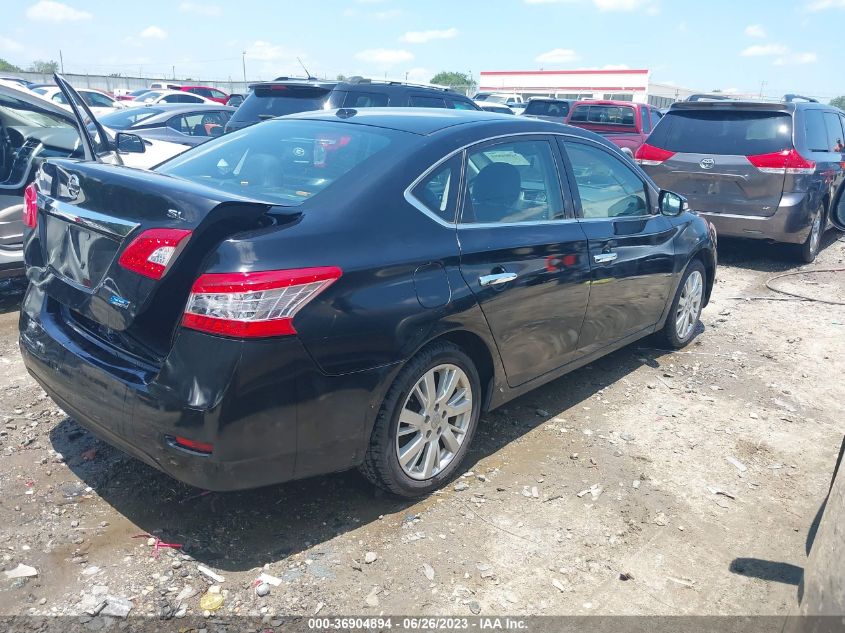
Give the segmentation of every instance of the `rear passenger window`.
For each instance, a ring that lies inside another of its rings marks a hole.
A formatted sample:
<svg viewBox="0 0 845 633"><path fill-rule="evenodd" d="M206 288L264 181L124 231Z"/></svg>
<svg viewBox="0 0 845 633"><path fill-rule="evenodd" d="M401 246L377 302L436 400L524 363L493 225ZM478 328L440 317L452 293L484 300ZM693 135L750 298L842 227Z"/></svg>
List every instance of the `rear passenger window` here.
<svg viewBox="0 0 845 633"><path fill-rule="evenodd" d="M470 104L462 101L454 100L452 103L453 108L457 110L475 110L477 109Z"/></svg>
<svg viewBox="0 0 845 633"><path fill-rule="evenodd" d="M467 186L462 209L461 224L515 223L557 220L565 218L564 207L556 165L550 143L546 141L508 141L484 146L468 153L466 171Z"/></svg>
<svg viewBox="0 0 845 633"><path fill-rule="evenodd" d="M446 108L447 106L444 98L415 95L411 95L410 100L410 107Z"/></svg>
<svg viewBox="0 0 845 633"><path fill-rule="evenodd" d="M643 180L624 162L605 151L594 146L580 143L566 142L565 148L570 160L581 201L582 215L585 219L595 219L640 216L648 213L648 201Z"/></svg>
<svg viewBox="0 0 845 633"><path fill-rule="evenodd" d="M821 152L828 152L828 138L827 131L821 110L806 110L804 114L805 123L806 141L808 147L810 151Z"/></svg>
<svg viewBox="0 0 845 633"><path fill-rule="evenodd" d="M835 152L841 152L843 149L843 131L839 116L832 112L824 112L824 120L826 125L828 142L827 145L828 151Z"/></svg>
<svg viewBox="0 0 845 633"><path fill-rule="evenodd" d="M650 132L651 128L651 124L649 116L649 110L646 108L642 108L640 109L642 128L642 132L646 133Z"/></svg>
<svg viewBox="0 0 845 633"><path fill-rule="evenodd" d="M349 92L344 102L343 107L348 108L373 107L385 107L389 104L387 94L377 93Z"/></svg>
<svg viewBox="0 0 845 633"><path fill-rule="evenodd" d="M457 193L460 177L461 155L458 154L425 177L411 192L414 198L431 212L447 222L451 223L455 222Z"/></svg>

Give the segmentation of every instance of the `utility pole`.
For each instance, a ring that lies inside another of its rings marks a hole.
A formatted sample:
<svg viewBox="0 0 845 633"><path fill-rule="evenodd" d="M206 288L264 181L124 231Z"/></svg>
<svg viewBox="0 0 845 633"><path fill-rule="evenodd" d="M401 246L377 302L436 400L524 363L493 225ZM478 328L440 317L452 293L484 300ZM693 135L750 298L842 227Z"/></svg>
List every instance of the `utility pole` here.
<svg viewBox="0 0 845 633"><path fill-rule="evenodd" d="M246 51L243 51L242 54L243 77L244 84L247 80L246 78L246 74L245 59Z"/></svg>
<svg viewBox="0 0 845 633"><path fill-rule="evenodd" d="M176 77L175 72L175 65L173 65L172 68L172 73L173 79L175 82Z"/></svg>
<svg viewBox="0 0 845 633"><path fill-rule="evenodd" d="M760 89L759 96L761 99L763 96L763 92L764 88L767 83L764 79L761 83Z"/></svg>
<svg viewBox="0 0 845 633"><path fill-rule="evenodd" d="M64 74L65 70L64 71L63 57L61 49L59 50L60 62L60 66L62 74Z"/></svg>

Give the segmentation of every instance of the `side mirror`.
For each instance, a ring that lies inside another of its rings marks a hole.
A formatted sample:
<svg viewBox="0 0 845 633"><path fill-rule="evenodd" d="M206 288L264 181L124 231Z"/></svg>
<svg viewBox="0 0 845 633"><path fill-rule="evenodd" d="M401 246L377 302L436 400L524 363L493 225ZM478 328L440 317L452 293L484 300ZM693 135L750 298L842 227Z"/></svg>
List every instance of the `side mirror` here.
<svg viewBox="0 0 845 633"><path fill-rule="evenodd" d="M671 191L661 190L658 201L658 205L660 213L666 216L678 216L685 212L689 209L687 201L684 197Z"/></svg>
<svg viewBox="0 0 845 633"><path fill-rule="evenodd" d="M125 153L145 153L145 146L143 141L140 136L134 134L122 132L117 132L115 141L118 152Z"/></svg>

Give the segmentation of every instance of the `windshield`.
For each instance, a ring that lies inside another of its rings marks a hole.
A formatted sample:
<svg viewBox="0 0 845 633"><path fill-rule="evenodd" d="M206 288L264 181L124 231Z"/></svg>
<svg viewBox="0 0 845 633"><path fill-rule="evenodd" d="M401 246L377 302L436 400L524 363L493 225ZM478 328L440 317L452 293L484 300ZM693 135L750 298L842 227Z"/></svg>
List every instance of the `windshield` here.
<svg viewBox="0 0 845 633"><path fill-rule="evenodd" d="M603 125L614 125L634 127L635 123L635 115L633 107L609 105L581 105L575 107L570 118L570 122L584 122Z"/></svg>
<svg viewBox="0 0 845 633"><path fill-rule="evenodd" d="M5 95L0 95L0 119L6 125L20 125L40 127L75 127L59 116L48 113L24 101Z"/></svg>
<svg viewBox="0 0 845 633"><path fill-rule="evenodd" d="M121 130L129 128L147 119L163 112L163 108L149 107L133 108L120 110L97 117L102 124L113 129Z"/></svg>
<svg viewBox="0 0 845 633"><path fill-rule="evenodd" d="M717 109L696 111L671 111L663 118L649 137L649 144L674 152L731 155L755 155L776 152L792 147L792 118L785 113Z"/></svg>
<svg viewBox="0 0 845 633"><path fill-rule="evenodd" d="M331 88L310 86L280 85L258 86L244 101L233 116L233 120L255 122L266 119L300 112L318 110L322 109L331 92Z"/></svg>
<svg viewBox="0 0 845 633"><path fill-rule="evenodd" d="M240 130L204 144L161 165L157 170L162 173L284 206L296 206L313 197L347 174L358 172L379 152L385 150L399 133L394 131L328 121L274 120Z"/></svg>

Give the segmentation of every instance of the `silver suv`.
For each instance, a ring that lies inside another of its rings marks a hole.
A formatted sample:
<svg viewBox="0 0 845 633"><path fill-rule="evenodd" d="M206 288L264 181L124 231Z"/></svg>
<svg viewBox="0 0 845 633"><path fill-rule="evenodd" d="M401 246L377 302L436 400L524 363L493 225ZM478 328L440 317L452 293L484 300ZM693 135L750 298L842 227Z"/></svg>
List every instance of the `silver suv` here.
<svg viewBox="0 0 845 633"><path fill-rule="evenodd" d="M794 244L799 258L806 262L814 261L833 209L840 203L845 182L845 113L836 108L815 102L785 102L695 101L674 103L636 154L636 160L661 188L681 193L688 198L690 206L712 221L720 235L762 239Z"/></svg>

